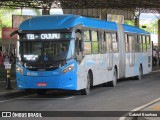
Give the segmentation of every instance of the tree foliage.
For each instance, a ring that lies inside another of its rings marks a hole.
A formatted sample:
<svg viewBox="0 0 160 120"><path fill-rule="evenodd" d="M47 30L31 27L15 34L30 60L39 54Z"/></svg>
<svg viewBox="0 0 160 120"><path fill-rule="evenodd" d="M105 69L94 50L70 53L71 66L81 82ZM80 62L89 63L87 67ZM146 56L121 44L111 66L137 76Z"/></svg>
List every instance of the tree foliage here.
<svg viewBox="0 0 160 120"><path fill-rule="evenodd" d="M11 9L11 8L6 7L4 8L0 8L0 39L1 37L1 28L4 27L12 27L12 16L13 14L17 15L21 15L21 12L15 9ZM41 11L36 9L30 9L37 15L41 15Z"/></svg>
<svg viewBox="0 0 160 120"><path fill-rule="evenodd" d="M145 23L147 24L140 24L140 28L145 30L146 31L150 32L151 33L158 34L158 20L156 20L154 21L149 24ZM134 20L125 20L125 24L131 25L134 26Z"/></svg>
<svg viewBox="0 0 160 120"><path fill-rule="evenodd" d="M143 24L143 26L147 26L145 28L142 28L142 24L141 26L142 30L143 29L146 31L150 32L151 33L158 34L158 20L153 21L152 23L148 24Z"/></svg>
<svg viewBox="0 0 160 120"><path fill-rule="evenodd" d="M13 9L5 8L1 8L0 11L0 28L5 27L11 27L12 25L12 14L16 11Z"/></svg>
<svg viewBox="0 0 160 120"><path fill-rule="evenodd" d="M134 26L134 20L125 20L124 23L129 25Z"/></svg>

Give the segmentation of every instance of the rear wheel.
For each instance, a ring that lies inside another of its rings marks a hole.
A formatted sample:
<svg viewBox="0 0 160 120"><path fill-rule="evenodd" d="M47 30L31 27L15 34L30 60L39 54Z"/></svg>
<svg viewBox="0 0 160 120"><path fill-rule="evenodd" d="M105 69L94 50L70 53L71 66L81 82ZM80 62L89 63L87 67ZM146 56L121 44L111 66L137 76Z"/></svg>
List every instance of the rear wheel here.
<svg viewBox="0 0 160 120"><path fill-rule="evenodd" d="M117 83L117 71L118 70L114 69L113 76L113 80L108 83L108 86L113 87L115 87Z"/></svg>
<svg viewBox="0 0 160 120"><path fill-rule="evenodd" d="M90 73L88 73L87 78L86 88L82 90L81 89L81 94L84 95L88 95L90 91L91 76Z"/></svg>
<svg viewBox="0 0 160 120"><path fill-rule="evenodd" d="M142 80L143 71L141 66L140 65L138 75L136 77L137 80Z"/></svg>

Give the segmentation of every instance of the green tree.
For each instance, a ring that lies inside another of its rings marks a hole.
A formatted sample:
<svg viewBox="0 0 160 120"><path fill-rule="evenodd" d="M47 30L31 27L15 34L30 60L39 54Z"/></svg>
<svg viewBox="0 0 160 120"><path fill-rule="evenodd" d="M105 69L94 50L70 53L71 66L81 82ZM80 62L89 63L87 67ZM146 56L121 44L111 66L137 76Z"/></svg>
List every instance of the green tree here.
<svg viewBox="0 0 160 120"><path fill-rule="evenodd" d="M1 37L1 28L4 27L12 27L12 14L15 13L16 10L15 9L11 9L6 7L5 8L1 8L0 11L0 39Z"/></svg>
<svg viewBox="0 0 160 120"><path fill-rule="evenodd" d="M158 34L158 20L153 21L152 23L148 24L140 24L140 28L151 33ZM125 20L125 24L131 25L134 26L134 20Z"/></svg>
<svg viewBox="0 0 160 120"><path fill-rule="evenodd" d="M134 26L134 20L125 20L124 23L125 24L129 25Z"/></svg>
<svg viewBox="0 0 160 120"><path fill-rule="evenodd" d="M149 24L145 24L141 25L141 28L145 30L146 31L150 32L151 33L158 34L158 20L157 20L153 21L153 22ZM142 28L142 26L145 26L145 28Z"/></svg>
<svg viewBox="0 0 160 120"><path fill-rule="evenodd" d="M16 12L15 11L15 9L3 8L1 8L0 11L0 28L5 27L11 27L12 25L12 13Z"/></svg>
<svg viewBox="0 0 160 120"><path fill-rule="evenodd" d="M6 8L0 8L0 39L1 37L1 33L2 27L12 27L12 16L13 14L20 15L21 15L21 12L16 9L12 9L8 7L4 7ZM31 9L36 15L41 15L41 11L37 9L33 9L35 8Z"/></svg>

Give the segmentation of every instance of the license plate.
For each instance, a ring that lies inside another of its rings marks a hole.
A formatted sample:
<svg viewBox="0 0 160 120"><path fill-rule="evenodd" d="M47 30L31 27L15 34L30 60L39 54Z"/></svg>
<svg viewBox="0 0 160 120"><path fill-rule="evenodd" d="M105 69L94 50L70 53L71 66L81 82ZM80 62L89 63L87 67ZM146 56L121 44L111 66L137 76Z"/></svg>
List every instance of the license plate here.
<svg viewBox="0 0 160 120"><path fill-rule="evenodd" d="M47 86L47 83L42 82L40 82L38 83L37 84L38 87L43 87Z"/></svg>

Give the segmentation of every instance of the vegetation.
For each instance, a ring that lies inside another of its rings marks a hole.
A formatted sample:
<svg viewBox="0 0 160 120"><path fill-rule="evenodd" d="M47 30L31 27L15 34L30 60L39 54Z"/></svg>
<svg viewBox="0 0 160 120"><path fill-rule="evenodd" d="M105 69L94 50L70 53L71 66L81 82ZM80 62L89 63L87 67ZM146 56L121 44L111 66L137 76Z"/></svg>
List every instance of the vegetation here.
<svg viewBox="0 0 160 120"><path fill-rule="evenodd" d="M12 25L12 12L13 14L15 10L14 10L7 8L2 9L1 7L0 12L0 28L5 27L11 27Z"/></svg>
<svg viewBox="0 0 160 120"><path fill-rule="evenodd" d="M134 20L125 20L125 22L124 23L129 25L134 26Z"/></svg>
<svg viewBox="0 0 160 120"><path fill-rule="evenodd" d="M21 15L21 12L18 10L9 8L5 7L7 8L0 8L0 39L1 37L1 31L2 27L12 27L12 16L13 14L20 15ZM41 12L40 11L36 9L32 9L33 12L37 15L41 15Z"/></svg>
<svg viewBox="0 0 160 120"><path fill-rule="evenodd" d="M141 28L151 33L158 34L158 20L153 21L151 24L145 24L141 25ZM142 26L146 26L146 28L142 28Z"/></svg>
<svg viewBox="0 0 160 120"><path fill-rule="evenodd" d="M142 24L144 25L140 24L140 28L145 30L146 31L147 31L151 33L158 34L158 20L153 21L152 23L148 24ZM134 20L125 20L125 24L131 25L134 26Z"/></svg>

